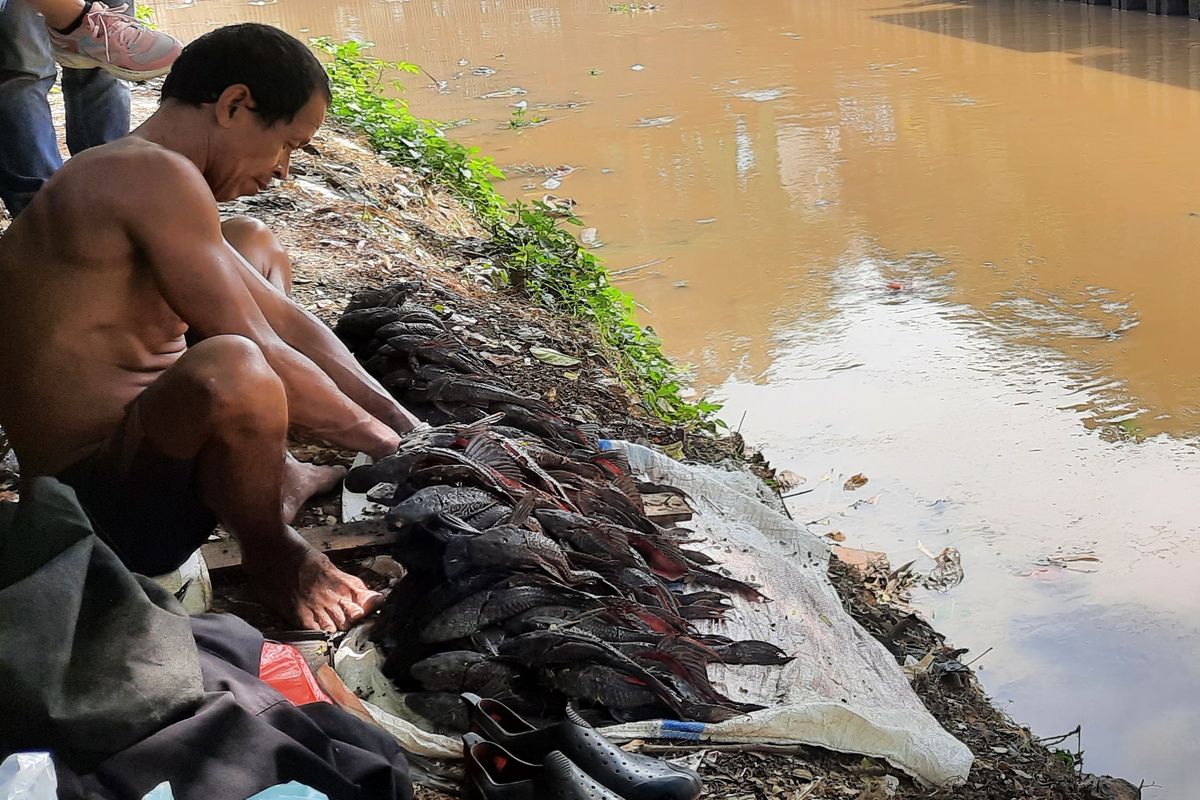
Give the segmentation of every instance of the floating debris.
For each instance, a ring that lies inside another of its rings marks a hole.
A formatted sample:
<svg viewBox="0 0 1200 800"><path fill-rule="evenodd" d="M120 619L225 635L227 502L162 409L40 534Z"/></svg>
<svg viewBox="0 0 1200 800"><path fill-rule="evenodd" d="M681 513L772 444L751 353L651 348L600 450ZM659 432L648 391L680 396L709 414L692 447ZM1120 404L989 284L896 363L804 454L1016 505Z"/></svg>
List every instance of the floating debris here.
<svg viewBox="0 0 1200 800"><path fill-rule="evenodd" d="M495 91L481 95L479 99L498 99L526 95L528 91L521 87L512 87L508 89Z"/></svg>
<svg viewBox="0 0 1200 800"><path fill-rule="evenodd" d="M660 117L648 118L642 117L632 126L638 128L657 127L666 125L678 119L678 115L669 115Z"/></svg>

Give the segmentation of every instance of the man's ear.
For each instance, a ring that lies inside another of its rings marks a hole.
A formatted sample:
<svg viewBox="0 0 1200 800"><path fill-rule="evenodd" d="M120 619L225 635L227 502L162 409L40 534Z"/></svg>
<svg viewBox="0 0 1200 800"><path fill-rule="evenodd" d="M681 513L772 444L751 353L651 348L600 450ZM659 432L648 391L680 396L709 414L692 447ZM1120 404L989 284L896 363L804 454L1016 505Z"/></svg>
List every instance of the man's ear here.
<svg viewBox="0 0 1200 800"><path fill-rule="evenodd" d="M248 108L253 106L253 99L249 88L243 84L233 84L226 88L216 101L214 111L217 123L222 127L230 127L244 118L249 114Z"/></svg>

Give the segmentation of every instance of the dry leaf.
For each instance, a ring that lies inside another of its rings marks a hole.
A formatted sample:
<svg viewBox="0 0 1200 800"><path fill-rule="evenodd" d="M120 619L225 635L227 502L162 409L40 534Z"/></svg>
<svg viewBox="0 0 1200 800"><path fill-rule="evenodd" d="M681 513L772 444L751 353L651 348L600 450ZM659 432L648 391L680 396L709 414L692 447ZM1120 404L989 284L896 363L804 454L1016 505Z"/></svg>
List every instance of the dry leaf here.
<svg viewBox="0 0 1200 800"><path fill-rule="evenodd" d="M840 531L836 531L825 535L827 538L835 542L844 542L846 538L844 534Z"/></svg>
<svg viewBox="0 0 1200 800"><path fill-rule="evenodd" d="M857 473L849 478L845 483L843 487L845 491L854 491L864 486L868 483L868 479L863 473Z"/></svg>
<svg viewBox="0 0 1200 800"><path fill-rule="evenodd" d="M786 491L806 482L806 479L793 471L785 469L777 473L776 478L781 490Z"/></svg>
<svg viewBox="0 0 1200 800"><path fill-rule="evenodd" d="M580 364L581 360L575 357L562 353L551 348L539 347L530 347L530 353L541 362L557 366L568 367Z"/></svg>

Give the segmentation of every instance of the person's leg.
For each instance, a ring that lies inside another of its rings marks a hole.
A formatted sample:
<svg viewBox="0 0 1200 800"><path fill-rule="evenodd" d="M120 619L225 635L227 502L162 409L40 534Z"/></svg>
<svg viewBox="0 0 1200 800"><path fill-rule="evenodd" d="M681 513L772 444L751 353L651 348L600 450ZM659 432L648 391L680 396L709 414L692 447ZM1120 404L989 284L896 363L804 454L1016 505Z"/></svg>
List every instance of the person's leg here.
<svg viewBox="0 0 1200 800"><path fill-rule="evenodd" d="M221 223L224 239L279 291L290 296L292 288L292 267L286 251L268 227L259 220L246 216L235 216ZM344 474L345 470L318 467L298 461L288 454L285 463L284 494L284 519L291 523L305 502L315 494L331 489Z"/></svg>
<svg viewBox="0 0 1200 800"><path fill-rule="evenodd" d="M64 67L62 82L66 120L66 139L69 152L73 155L95 146L101 145L126 135L130 128L130 90L127 83L103 69L79 69ZM134 15L132 3L126 13Z"/></svg>
<svg viewBox="0 0 1200 800"><path fill-rule="evenodd" d="M8 0L0 16L0 198L13 216L24 209L38 189L62 164L47 95L55 79L56 72L45 27L41 18L25 0Z"/></svg>
<svg viewBox="0 0 1200 800"><path fill-rule="evenodd" d="M290 296L292 288L292 268L288 254L268 227L259 220L246 216L235 216L222 222L222 232L225 239L257 270L273 285L284 294Z"/></svg>
<svg viewBox="0 0 1200 800"><path fill-rule="evenodd" d="M30 5L43 16L46 24L51 27L58 29L66 28L77 20L85 8L85 0L26 0Z"/></svg>
<svg viewBox="0 0 1200 800"><path fill-rule="evenodd" d="M360 618L381 599L358 579L341 572L322 554L309 547L284 520L282 508L288 411L283 385L253 341L237 336L216 336L198 343L188 351L138 398L141 425L147 440L167 458L195 460L201 497L241 544L244 568L268 605L307 628L342 629Z"/></svg>

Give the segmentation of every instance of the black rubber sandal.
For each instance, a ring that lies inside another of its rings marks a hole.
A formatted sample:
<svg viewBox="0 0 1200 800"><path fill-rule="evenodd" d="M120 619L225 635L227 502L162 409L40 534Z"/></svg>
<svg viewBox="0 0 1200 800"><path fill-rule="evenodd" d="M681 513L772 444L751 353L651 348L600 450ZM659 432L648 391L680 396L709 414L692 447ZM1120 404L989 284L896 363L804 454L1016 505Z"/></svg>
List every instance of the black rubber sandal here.
<svg viewBox="0 0 1200 800"><path fill-rule="evenodd" d="M542 760L540 766L520 760L497 744L486 741L476 734L468 733L463 736L465 767L466 775L463 794L465 800L622 800L622 798L595 781L559 751L549 752Z"/></svg>
<svg viewBox="0 0 1200 800"><path fill-rule="evenodd" d="M649 756L627 753L607 740L568 706L565 720L542 729L535 728L502 703L465 692L462 697L468 707L471 731L500 746L520 760L537 763L553 751L560 751L575 765L601 784L627 800L692 800L699 796L702 784L698 773Z"/></svg>

